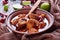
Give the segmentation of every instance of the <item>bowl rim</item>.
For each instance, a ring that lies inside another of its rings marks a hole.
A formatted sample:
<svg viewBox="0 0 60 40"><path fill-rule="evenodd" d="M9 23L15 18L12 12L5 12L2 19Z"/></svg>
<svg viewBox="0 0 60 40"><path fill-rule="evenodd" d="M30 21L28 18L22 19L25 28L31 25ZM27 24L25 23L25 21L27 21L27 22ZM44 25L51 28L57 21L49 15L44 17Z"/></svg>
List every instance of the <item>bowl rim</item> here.
<svg viewBox="0 0 60 40"><path fill-rule="evenodd" d="M47 30L52 27L52 26L54 22L54 16L52 14L45 10L37 8L36 10L42 11L48 13L48 15L50 15L52 19L51 18L51 22L48 27L48 29L47 27L44 31L32 33L30 34L34 34L41 33ZM25 9L28 10L26 8L22 8L22 9L12 12L9 16L8 14L8 17L7 17L5 22L8 27L11 31L17 33L24 34L26 33L24 32L20 32L16 30L13 30L10 25L9 22L9 20L8 20L10 16L16 12L24 9L25 11ZM27 33L25 34L29 35L29 33ZM31 9L29 8L28 8L29 10Z"/></svg>

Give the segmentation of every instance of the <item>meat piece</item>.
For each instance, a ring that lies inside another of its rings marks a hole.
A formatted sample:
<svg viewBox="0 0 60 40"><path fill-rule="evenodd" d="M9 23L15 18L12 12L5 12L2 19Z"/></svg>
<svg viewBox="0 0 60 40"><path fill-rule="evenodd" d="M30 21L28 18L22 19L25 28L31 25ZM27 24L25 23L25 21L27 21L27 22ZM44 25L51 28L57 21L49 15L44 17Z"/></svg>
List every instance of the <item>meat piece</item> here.
<svg viewBox="0 0 60 40"><path fill-rule="evenodd" d="M39 26L40 23L38 23L40 22L34 19L30 19L34 22L35 22L36 26Z"/></svg>
<svg viewBox="0 0 60 40"><path fill-rule="evenodd" d="M28 30L26 29L23 29L19 31L23 32L26 32Z"/></svg>
<svg viewBox="0 0 60 40"><path fill-rule="evenodd" d="M44 17L45 19L45 14L33 14L33 13L29 15L30 20L31 19L35 19L39 21L43 21Z"/></svg>
<svg viewBox="0 0 60 40"><path fill-rule="evenodd" d="M35 25L34 21L30 20L28 20L27 23L27 29L30 29L34 27Z"/></svg>
<svg viewBox="0 0 60 40"><path fill-rule="evenodd" d="M27 15L25 14L21 14L17 16L20 18L23 18Z"/></svg>
<svg viewBox="0 0 60 40"><path fill-rule="evenodd" d="M45 18L46 14L41 14L40 16L44 18Z"/></svg>
<svg viewBox="0 0 60 40"><path fill-rule="evenodd" d="M39 26L39 21L38 21L34 19L29 19L31 20L28 20L27 24L27 28L30 29L34 27Z"/></svg>
<svg viewBox="0 0 60 40"><path fill-rule="evenodd" d="M42 22L44 20L45 16L45 14L41 14L40 16L39 14L39 21Z"/></svg>
<svg viewBox="0 0 60 40"><path fill-rule="evenodd" d="M18 20L16 19L12 20L11 19L11 24L14 25L16 25L18 22Z"/></svg>
<svg viewBox="0 0 60 40"><path fill-rule="evenodd" d="M38 30L34 28L32 28L28 30L29 33L33 33L38 32Z"/></svg>
<svg viewBox="0 0 60 40"><path fill-rule="evenodd" d="M23 32L27 31L26 26L21 26L23 27L16 27L16 30L19 31Z"/></svg>
<svg viewBox="0 0 60 40"><path fill-rule="evenodd" d="M40 19L37 14L33 14L33 13L29 15L30 20L31 19L34 19L39 20Z"/></svg>
<svg viewBox="0 0 60 40"><path fill-rule="evenodd" d="M44 22L40 22L40 24L38 28L41 29L39 28L44 28L46 25L46 23Z"/></svg>
<svg viewBox="0 0 60 40"><path fill-rule="evenodd" d="M16 30L24 32L27 30L26 27L26 21L25 21L21 19L19 19L17 25L18 25L16 29Z"/></svg>
<svg viewBox="0 0 60 40"><path fill-rule="evenodd" d="M21 27L25 25L26 23L27 22L21 19L19 19L18 22L18 27Z"/></svg>

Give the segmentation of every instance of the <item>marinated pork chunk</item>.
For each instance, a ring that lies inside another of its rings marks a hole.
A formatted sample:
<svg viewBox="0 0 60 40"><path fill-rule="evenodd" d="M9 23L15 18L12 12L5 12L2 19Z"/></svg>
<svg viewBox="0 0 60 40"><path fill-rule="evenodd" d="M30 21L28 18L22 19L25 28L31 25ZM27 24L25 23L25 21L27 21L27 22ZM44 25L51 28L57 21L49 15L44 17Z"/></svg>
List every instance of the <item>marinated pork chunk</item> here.
<svg viewBox="0 0 60 40"><path fill-rule="evenodd" d="M18 21L17 19L13 20L11 22L12 25L16 25Z"/></svg>
<svg viewBox="0 0 60 40"><path fill-rule="evenodd" d="M34 33L39 31L37 30L44 28L46 25L47 24L43 21L45 17L45 14L35 14L33 13L28 16L28 20L24 18L26 15L27 14L22 14L18 15L18 18L13 20L11 20L11 24L15 26L16 26L16 30L23 32L27 32L28 30L28 33Z"/></svg>
<svg viewBox="0 0 60 40"><path fill-rule="evenodd" d="M29 33L33 33L38 32L38 30L34 28L32 28L28 30Z"/></svg>

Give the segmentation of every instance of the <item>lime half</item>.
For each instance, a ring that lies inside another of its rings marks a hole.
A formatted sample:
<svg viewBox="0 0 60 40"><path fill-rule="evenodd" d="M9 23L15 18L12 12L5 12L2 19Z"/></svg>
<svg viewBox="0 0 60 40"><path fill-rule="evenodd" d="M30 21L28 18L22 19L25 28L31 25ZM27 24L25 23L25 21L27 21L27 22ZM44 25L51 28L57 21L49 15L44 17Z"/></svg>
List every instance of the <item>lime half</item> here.
<svg viewBox="0 0 60 40"><path fill-rule="evenodd" d="M40 6L40 8L48 11L50 10L50 4L46 2L44 4L43 2Z"/></svg>
<svg viewBox="0 0 60 40"><path fill-rule="evenodd" d="M14 4L13 7L15 10L21 9L22 7L22 5L18 4Z"/></svg>
<svg viewBox="0 0 60 40"><path fill-rule="evenodd" d="M22 1L22 5L30 5L31 3L31 1Z"/></svg>
<svg viewBox="0 0 60 40"><path fill-rule="evenodd" d="M4 6L4 11L8 11L8 4L7 4L5 5Z"/></svg>

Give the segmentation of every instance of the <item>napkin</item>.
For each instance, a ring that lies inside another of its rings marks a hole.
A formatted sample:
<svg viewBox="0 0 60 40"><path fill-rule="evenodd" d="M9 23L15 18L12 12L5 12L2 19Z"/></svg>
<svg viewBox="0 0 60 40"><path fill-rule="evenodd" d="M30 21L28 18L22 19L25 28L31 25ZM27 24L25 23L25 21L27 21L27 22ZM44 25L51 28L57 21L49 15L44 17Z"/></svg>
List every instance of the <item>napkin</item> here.
<svg viewBox="0 0 60 40"><path fill-rule="evenodd" d="M60 28L60 0L49 0L51 5L51 8L50 13L54 15L55 20L54 25L58 28Z"/></svg>
<svg viewBox="0 0 60 40"><path fill-rule="evenodd" d="M60 29L55 30L54 32L50 33L46 33L41 35L31 36L24 36L23 39L19 39L14 33L6 33L0 36L0 40L60 40Z"/></svg>
<svg viewBox="0 0 60 40"><path fill-rule="evenodd" d="M8 33L9 32L6 25L4 23L0 23L0 35L5 34L3 33Z"/></svg>

